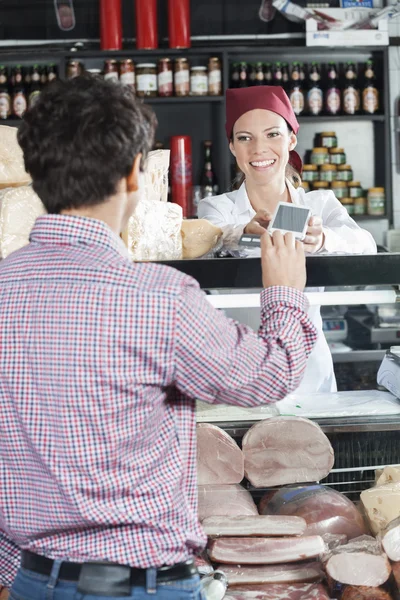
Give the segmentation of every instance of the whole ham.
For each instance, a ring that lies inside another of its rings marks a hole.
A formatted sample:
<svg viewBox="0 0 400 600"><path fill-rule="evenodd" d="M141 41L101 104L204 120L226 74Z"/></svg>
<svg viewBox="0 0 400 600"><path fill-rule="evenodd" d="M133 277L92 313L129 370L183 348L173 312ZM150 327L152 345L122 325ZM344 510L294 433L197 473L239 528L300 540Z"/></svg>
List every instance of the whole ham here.
<svg viewBox="0 0 400 600"><path fill-rule="evenodd" d="M346 586L340 600L392 600L392 596L386 591L380 588L374 588L363 586L356 587L352 586Z"/></svg>
<svg viewBox="0 0 400 600"><path fill-rule="evenodd" d="M237 565L233 566L223 565L219 567L224 573L228 579L229 587L234 587L246 585L255 585L277 583L305 583L322 581L324 577L320 562L314 562L294 564L268 565L256 567L254 566L241 566Z"/></svg>
<svg viewBox="0 0 400 600"><path fill-rule="evenodd" d="M259 506L259 513L265 515L295 515L304 518L307 524L305 535L323 535L327 534L344 535L349 539L355 538L368 532L362 516L352 501L342 494L330 488L319 485L288 487L267 493L261 500Z"/></svg>
<svg viewBox="0 0 400 600"><path fill-rule="evenodd" d="M383 547L388 557L393 561L400 561L400 517L391 522L383 533L381 539Z"/></svg>
<svg viewBox="0 0 400 600"><path fill-rule="evenodd" d="M274 417L259 422L252 426L245 435L242 442L242 449L244 456L244 470L247 478L254 487L261 487L279 486L287 484L319 481L328 475L334 463L334 452L328 439L317 424L307 419L296 417Z"/></svg>
<svg viewBox="0 0 400 600"><path fill-rule="evenodd" d="M324 553L325 547L324 542L320 536L312 536L310 537L282 538L218 538L210 541L209 548L209 555L212 561L219 562L226 564L256 565L261 564L276 564L288 562L294 562L314 558Z"/></svg>
<svg viewBox="0 0 400 600"><path fill-rule="evenodd" d="M209 537L236 537L241 536L246 537L253 536L257 537L302 535L306 531L306 521L300 517L290 516L266 516L256 515L258 516L226 517L209 517L203 520L202 525L205 532Z"/></svg>
<svg viewBox="0 0 400 600"><path fill-rule="evenodd" d="M199 485L214 484L231 484L240 483L244 476L244 461L242 452L236 442L224 431L218 427L207 423L197 424L197 473Z"/></svg>
<svg viewBox="0 0 400 600"><path fill-rule="evenodd" d="M206 517L219 516L241 516L258 515L258 511L256 506L249 491L245 490L240 484L224 485L211 484L213 485L198 485L198 516L201 523Z"/></svg>
<svg viewBox="0 0 400 600"><path fill-rule="evenodd" d="M320 584L313 584L301 585L271 584L260 587L259 585L256 588L248 586L232 591L229 590L224 600L329 600L329 597L324 587Z"/></svg>

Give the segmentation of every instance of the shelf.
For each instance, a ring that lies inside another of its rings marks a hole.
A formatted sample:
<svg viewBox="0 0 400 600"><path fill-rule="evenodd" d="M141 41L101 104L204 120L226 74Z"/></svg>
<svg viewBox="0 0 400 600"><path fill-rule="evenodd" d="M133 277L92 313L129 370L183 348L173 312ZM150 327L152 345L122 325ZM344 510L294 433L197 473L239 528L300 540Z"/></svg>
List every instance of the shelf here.
<svg viewBox="0 0 400 600"><path fill-rule="evenodd" d="M381 216L373 215L351 215L351 218L355 220L356 221L360 221L377 220L381 220L388 219L388 215L379 215Z"/></svg>
<svg viewBox="0 0 400 600"><path fill-rule="evenodd" d="M160 105L165 104L184 104L207 103L219 103L219 104L224 102L224 96L188 96L186 97L155 97L141 98L145 103L152 104Z"/></svg>
<svg viewBox="0 0 400 600"><path fill-rule="evenodd" d="M321 115L319 116L299 116L298 120L300 124L315 123L327 121L332 122L357 122L362 121L385 122L385 115L353 115L355 116L347 115L349 116L344 115L338 116Z"/></svg>
<svg viewBox="0 0 400 600"><path fill-rule="evenodd" d="M0 125L12 126L17 127L22 123L22 119L6 119L4 120L0 120Z"/></svg>

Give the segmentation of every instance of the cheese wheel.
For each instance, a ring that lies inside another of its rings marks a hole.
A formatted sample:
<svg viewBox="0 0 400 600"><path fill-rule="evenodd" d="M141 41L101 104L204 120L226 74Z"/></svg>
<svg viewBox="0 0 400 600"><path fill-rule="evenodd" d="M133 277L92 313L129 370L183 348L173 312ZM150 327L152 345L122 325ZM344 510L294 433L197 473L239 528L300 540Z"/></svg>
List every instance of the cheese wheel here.
<svg viewBox="0 0 400 600"><path fill-rule="evenodd" d="M31 178L25 170L22 150L17 141L17 128L0 125L0 188L16 187L30 184Z"/></svg>
<svg viewBox="0 0 400 600"><path fill-rule="evenodd" d="M215 247L222 235L222 230L205 219L190 219L186 220L183 220L181 230L182 238L183 258L191 259L200 257L206 254Z"/></svg>

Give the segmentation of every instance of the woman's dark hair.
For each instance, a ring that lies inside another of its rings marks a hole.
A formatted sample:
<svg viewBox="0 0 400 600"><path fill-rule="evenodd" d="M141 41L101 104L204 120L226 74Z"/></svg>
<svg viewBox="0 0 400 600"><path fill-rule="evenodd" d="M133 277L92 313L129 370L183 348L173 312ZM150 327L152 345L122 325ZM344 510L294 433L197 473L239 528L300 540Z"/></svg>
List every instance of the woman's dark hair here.
<svg viewBox="0 0 400 600"><path fill-rule="evenodd" d="M117 182L130 174L135 157L141 152L144 159L152 145L157 122L153 111L135 99L134 93L127 86L86 75L67 81L56 81L47 86L32 109L27 112L18 132L18 139L24 154L25 168L32 178L33 187L49 213L59 213L63 210L99 204L117 192Z"/></svg>

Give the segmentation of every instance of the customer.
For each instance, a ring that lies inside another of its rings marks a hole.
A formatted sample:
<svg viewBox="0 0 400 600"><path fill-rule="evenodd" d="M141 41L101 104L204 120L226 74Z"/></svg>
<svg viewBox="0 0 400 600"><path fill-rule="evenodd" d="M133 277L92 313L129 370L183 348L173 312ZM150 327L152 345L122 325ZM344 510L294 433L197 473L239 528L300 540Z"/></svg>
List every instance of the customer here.
<svg viewBox="0 0 400 600"><path fill-rule="evenodd" d="M140 196L140 169L153 140L154 116L122 86L87 77L49 85L21 125L19 139L34 188L50 213L37 219L29 245L10 255L0 266L0 418L3 425L0 448L0 582L21 599L68 599L78 592L88 595L142 597L146 592L162 599L201 598L199 578L192 560L207 541L197 519L195 400L251 407L279 400L298 385L317 334L306 314L307 302L301 291L305 284L305 261L302 245L278 233L262 237L262 318L259 336L213 309L195 280L161 264L132 264L119 237ZM22 549L22 569L18 569Z"/></svg>

